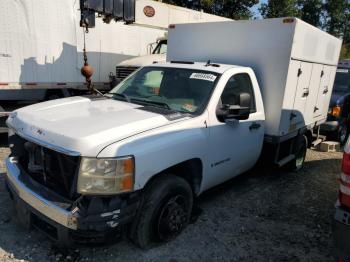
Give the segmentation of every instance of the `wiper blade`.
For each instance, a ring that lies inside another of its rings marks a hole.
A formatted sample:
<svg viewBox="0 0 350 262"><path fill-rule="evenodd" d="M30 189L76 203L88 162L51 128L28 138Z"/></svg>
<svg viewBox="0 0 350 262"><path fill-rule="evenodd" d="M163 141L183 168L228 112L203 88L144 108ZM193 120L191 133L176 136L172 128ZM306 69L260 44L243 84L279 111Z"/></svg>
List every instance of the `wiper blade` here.
<svg viewBox="0 0 350 262"><path fill-rule="evenodd" d="M149 100L137 99L133 98L132 101L135 101L148 104L159 106L167 109L172 110L168 104L164 102L153 101Z"/></svg>
<svg viewBox="0 0 350 262"><path fill-rule="evenodd" d="M122 97L126 99L126 101L130 103L131 101L131 99L126 94L122 93L108 93L111 94L114 96L118 96Z"/></svg>

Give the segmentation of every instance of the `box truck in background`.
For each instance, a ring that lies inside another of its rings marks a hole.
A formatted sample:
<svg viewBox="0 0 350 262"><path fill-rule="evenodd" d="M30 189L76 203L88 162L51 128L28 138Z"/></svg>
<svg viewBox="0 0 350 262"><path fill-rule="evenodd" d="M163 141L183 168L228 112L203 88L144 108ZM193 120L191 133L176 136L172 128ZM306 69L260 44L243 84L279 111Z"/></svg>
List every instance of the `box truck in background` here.
<svg viewBox="0 0 350 262"><path fill-rule="evenodd" d="M0 131L4 131L3 124L9 112L25 103L29 103L80 94L84 94L87 90L85 79L81 74L80 70L83 65L83 51L84 29L80 27L80 11L79 1L65 0L56 1L36 0L23 0L17 1L5 0L0 2L0 15L2 19L0 25ZM183 8L179 8L150 0L136 0L135 24L126 25L121 22L106 24L100 19L96 19L96 25L86 36L87 54L89 63L94 69L93 79L94 87L100 90L109 90L111 86L110 75L114 75L116 64L128 59L149 54L150 44L163 37L167 31L169 23L177 22L205 21L219 17Z"/></svg>
<svg viewBox="0 0 350 262"><path fill-rule="evenodd" d="M232 19L209 14L199 11L192 10L181 7L166 4L159 2L151 2L148 0L139 0L138 4L142 2L146 9L152 14L154 14L153 20L144 21L143 19L136 20L136 24L141 23L146 23L150 26L157 28L167 27L172 24L189 23L227 21L232 21ZM116 78L115 76L116 84L123 80L134 71L143 66L150 65L154 63L166 61L167 41L167 33L162 37L158 38L156 43L150 45L149 54L144 56L128 59L116 65ZM136 12L136 18L141 17L139 8ZM159 10L159 12L150 12L150 10ZM168 20L160 19L167 16ZM165 16L167 12L169 15Z"/></svg>
<svg viewBox="0 0 350 262"><path fill-rule="evenodd" d="M296 171L303 167L308 144L312 138L313 130L325 121L341 46L340 40L295 18L276 19L175 25L169 31L168 62L149 65L136 71L104 96L74 97L44 102L17 110L11 114L7 121L11 154L6 163L7 170L6 183L24 224L29 225L36 223L45 225L42 229L54 239L67 245L73 242L108 241L108 237L128 233L130 238L141 247L149 247L156 242L171 241L189 224L194 198L206 190L226 181L252 168L262 156L278 166L285 166Z"/></svg>

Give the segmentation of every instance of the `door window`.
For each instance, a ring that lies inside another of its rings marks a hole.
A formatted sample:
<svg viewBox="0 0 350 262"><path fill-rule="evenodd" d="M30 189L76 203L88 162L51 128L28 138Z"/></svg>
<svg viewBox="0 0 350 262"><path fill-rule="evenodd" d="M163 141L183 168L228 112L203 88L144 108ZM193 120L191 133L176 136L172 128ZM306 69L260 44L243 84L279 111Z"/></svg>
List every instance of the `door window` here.
<svg viewBox="0 0 350 262"><path fill-rule="evenodd" d="M249 75L245 73L241 73L233 76L229 79L227 83L221 96L221 101L222 105L239 105L240 101L239 100L240 94L244 93L248 93L251 96L250 113L252 113L256 112L256 108L253 87Z"/></svg>

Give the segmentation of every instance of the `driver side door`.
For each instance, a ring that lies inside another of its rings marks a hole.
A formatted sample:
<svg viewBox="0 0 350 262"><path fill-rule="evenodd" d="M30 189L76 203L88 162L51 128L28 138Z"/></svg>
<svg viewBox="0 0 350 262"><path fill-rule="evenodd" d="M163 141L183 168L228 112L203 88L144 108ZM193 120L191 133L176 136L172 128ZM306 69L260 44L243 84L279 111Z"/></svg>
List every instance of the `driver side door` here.
<svg viewBox="0 0 350 262"><path fill-rule="evenodd" d="M254 165L260 154L264 135L263 120L263 114L257 112L255 94L251 79L248 73L239 73L233 75L229 78L218 102L218 108L223 105L230 106L235 106L239 105L239 97L241 93L249 93L251 98L250 107L250 111L248 119L244 120L231 119L219 120L215 112L210 112L210 124L209 149L210 169L209 184L218 184L246 171Z"/></svg>

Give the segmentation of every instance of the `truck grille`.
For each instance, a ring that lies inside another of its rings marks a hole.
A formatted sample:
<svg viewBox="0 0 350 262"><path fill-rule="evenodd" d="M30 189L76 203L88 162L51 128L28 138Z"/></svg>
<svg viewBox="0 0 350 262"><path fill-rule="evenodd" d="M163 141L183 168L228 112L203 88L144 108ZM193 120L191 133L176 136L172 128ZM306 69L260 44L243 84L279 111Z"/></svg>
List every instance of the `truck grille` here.
<svg viewBox="0 0 350 262"><path fill-rule="evenodd" d="M71 199L76 195L75 184L75 179L77 175L80 163L80 157L69 156L27 141L24 141L24 151L21 157L19 157L19 163L29 176L37 182L52 190L63 197Z"/></svg>
<svg viewBox="0 0 350 262"><path fill-rule="evenodd" d="M116 78L120 80L123 80L140 67L127 67L119 66L117 67L116 68Z"/></svg>

